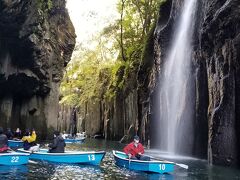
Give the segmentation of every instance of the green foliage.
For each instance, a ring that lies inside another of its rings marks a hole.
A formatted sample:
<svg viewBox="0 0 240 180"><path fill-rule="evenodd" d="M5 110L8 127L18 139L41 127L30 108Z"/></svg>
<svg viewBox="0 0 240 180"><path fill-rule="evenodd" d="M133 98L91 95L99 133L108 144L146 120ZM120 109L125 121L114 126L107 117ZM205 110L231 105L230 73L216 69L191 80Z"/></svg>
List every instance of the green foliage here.
<svg viewBox="0 0 240 180"><path fill-rule="evenodd" d="M109 95L107 92L110 87L111 83L114 87L116 75L117 70L121 63L117 63L113 60L117 52L109 51L108 46L104 39L97 37L99 43L93 50L84 48L85 47L79 47L79 53L72 61L68 66L61 84L60 91L63 97L60 102L61 103L77 106L90 100L98 100L103 98Z"/></svg>
<svg viewBox="0 0 240 180"><path fill-rule="evenodd" d="M52 0L48 0L47 2L48 10L51 10L53 6L53 4Z"/></svg>
<svg viewBox="0 0 240 180"><path fill-rule="evenodd" d="M154 26L158 16L159 6L167 0L119 0L117 7L120 14L122 14L122 18L106 27L102 32L93 39L98 45L93 48L88 48L81 46L78 47L78 53L72 60L68 66L63 79L60 90L62 98L59 102L73 106L79 106L88 101L96 101L101 99L110 100L114 97L119 90L123 90L128 83L131 84L130 78L134 78L136 82L137 71L141 65L141 63L148 63L146 62L142 62L142 58L146 57L143 52L149 42L148 34L153 34Z"/></svg>
<svg viewBox="0 0 240 180"><path fill-rule="evenodd" d="M37 0L37 5L38 9L44 12L46 12L52 9L53 8L53 4L52 0Z"/></svg>
<svg viewBox="0 0 240 180"><path fill-rule="evenodd" d="M109 26L103 31L103 35L107 36L108 35L114 35L115 41L114 48L116 48L123 52L117 59L121 61L125 61L125 68L123 78L119 85L120 88L124 87L127 81L129 81L129 75L133 72L137 72L142 62L142 55L147 42L147 37L150 32L152 26L153 27L157 20L159 11L159 7L167 0L119 0L117 7L120 14L122 14L122 19L119 19L116 23Z"/></svg>

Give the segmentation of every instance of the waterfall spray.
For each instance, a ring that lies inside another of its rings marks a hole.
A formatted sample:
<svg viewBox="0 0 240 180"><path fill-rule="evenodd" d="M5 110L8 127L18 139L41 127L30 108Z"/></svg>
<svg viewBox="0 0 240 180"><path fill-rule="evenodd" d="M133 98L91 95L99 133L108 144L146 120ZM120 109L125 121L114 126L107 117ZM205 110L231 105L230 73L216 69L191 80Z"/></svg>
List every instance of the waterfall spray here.
<svg viewBox="0 0 240 180"><path fill-rule="evenodd" d="M192 93L191 90L191 71L192 43L192 37L194 29L195 15L197 0L185 0L182 10L179 23L177 27L171 43L172 44L167 55L166 59L164 61L163 72L161 77L160 98L160 124L159 122L160 137L159 141L161 149L162 149L174 154L182 152L181 147L191 146L189 145L193 143L192 133L193 129L192 124L192 116L194 107L192 101L193 101L190 97Z"/></svg>

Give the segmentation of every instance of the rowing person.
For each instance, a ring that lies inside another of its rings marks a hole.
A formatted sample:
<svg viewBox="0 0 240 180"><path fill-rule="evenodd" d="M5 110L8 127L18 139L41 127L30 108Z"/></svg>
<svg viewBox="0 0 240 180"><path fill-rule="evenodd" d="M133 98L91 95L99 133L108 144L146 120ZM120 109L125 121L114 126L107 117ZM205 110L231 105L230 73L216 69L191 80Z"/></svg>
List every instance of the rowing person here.
<svg viewBox="0 0 240 180"><path fill-rule="evenodd" d="M3 129L4 128L0 127L0 153L6 153L8 150L9 149L8 144L8 139L6 135L4 134L3 133Z"/></svg>
<svg viewBox="0 0 240 180"><path fill-rule="evenodd" d="M9 128L8 127L6 132L7 133L5 133L8 139L8 140L12 140L14 135L13 134L11 129Z"/></svg>
<svg viewBox="0 0 240 180"><path fill-rule="evenodd" d="M133 142L132 142L126 146L124 147L123 151L128 155L129 159L133 159L140 160L148 161L151 159L148 157L143 155L144 153L144 149L143 145L139 142L139 136L135 135L134 138Z"/></svg>
<svg viewBox="0 0 240 180"><path fill-rule="evenodd" d="M39 151L39 144L36 144L36 140L37 136L35 130L32 130L32 133L29 133L31 132L27 129L25 133L25 134L21 140L24 142L23 145L24 150L27 150L33 152Z"/></svg>
<svg viewBox="0 0 240 180"><path fill-rule="evenodd" d="M62 136L59 131L55 131L54 134L54 138L53 142L48 145L49 149L49 153L64 153L65 147L66 145L64 140Z"/></svg>
<svg viewBox="0 0 240 180"><path fill-rule="evenodd" d="M17 140L21 140L22 136L22 132L21 132L20 128L17 128L15 132L14 133L14 138L12 139Z"/></svg>

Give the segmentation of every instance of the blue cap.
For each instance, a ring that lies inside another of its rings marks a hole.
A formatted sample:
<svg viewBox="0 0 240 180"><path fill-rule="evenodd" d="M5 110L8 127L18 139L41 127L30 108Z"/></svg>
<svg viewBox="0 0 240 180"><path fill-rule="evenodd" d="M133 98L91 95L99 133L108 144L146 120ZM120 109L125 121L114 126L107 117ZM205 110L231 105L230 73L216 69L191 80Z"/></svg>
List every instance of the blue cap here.
<svg viewBox="0 0 240 180"><path fill-rule="evenodd" d="M134 138L134 140L139 140L139 136L135 135Z"/></svg>

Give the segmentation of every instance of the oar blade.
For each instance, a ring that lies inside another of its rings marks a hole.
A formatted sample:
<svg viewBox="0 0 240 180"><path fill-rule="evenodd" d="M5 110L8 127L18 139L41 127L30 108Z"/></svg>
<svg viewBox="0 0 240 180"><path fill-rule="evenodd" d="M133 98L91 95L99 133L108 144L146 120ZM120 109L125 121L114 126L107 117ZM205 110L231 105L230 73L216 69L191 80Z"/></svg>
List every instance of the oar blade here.
<svg viewBox="0 0 240 180"><path fill-rule="evenodd" d="M38 162L30 160L28 160L29 163L34 164L38 164Z"/></svg>
<svg viewBox="0 0 240 180"><path fill-rule="evenodd" d="M176 162L176 165L185 169L188 169L188 165L182 164L177 164Z"/></svg>

